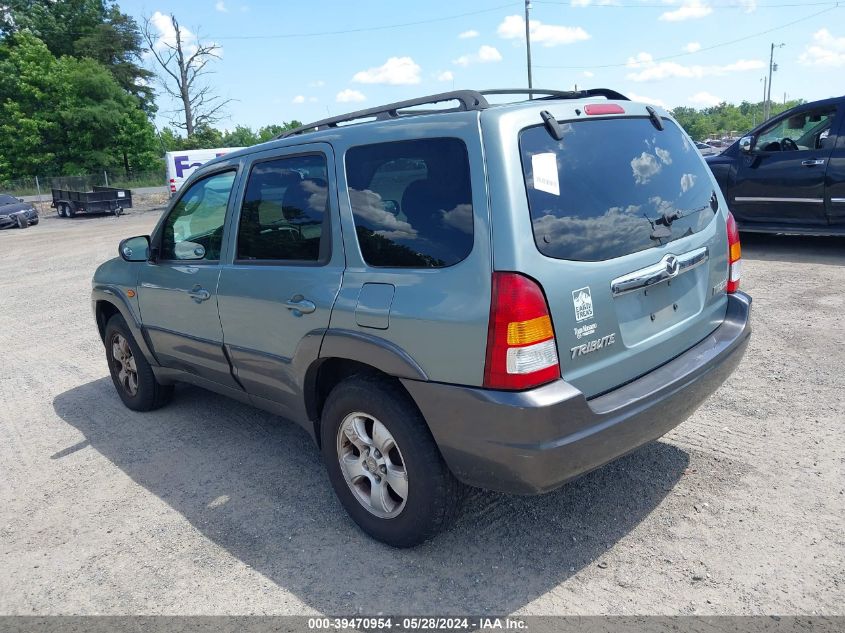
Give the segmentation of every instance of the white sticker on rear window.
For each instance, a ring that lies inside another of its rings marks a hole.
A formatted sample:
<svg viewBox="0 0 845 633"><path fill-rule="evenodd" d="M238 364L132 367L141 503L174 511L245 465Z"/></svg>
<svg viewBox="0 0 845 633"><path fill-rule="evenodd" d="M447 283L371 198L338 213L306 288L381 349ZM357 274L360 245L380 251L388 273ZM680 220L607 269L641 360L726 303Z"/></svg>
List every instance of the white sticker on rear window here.
<svg viewBox="0 0 845 633"><path fill-rule="evenodd" d="M572 291L572 295L576 319L576 323L588 319L593 318L594 314L590 288L589 286L576 290Z"/></svg>
<svg viewBox="0 0 845 633"><path fill-rule="evenodd" d="M557 163L557 158L555 153L550 152L531 155L532 162L533 182L535 190L543 191L554 195L559 196L560 192Z"/></svg>

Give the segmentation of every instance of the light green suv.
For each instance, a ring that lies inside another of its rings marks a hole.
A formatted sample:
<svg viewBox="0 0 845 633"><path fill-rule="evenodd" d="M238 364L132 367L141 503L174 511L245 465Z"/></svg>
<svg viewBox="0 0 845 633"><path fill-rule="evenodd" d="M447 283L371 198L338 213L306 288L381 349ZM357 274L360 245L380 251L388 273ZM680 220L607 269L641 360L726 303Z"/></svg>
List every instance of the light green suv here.
<svg viewBox="0 0 845 633"><path fill-rule="evenodd" d="M93 278L93 306L117 393L130 409L146 411L167 403L176 382L197 385L278 414L305 427L321 449L331 483L348 513L369 535L397 547L413 546L437 534L456 516L466 485L520 494L544 493L662 435L685 419L736 368L748 343L750 298L738 291L741 257L737 231L719 189L692 141L668 114L604 89L580 92L534 91L531 100L493 105L487 93L457 90L311 123L273 141L221 157L196 171L169 205L152 234L123 240L118 257L101 265Z"/></svg>

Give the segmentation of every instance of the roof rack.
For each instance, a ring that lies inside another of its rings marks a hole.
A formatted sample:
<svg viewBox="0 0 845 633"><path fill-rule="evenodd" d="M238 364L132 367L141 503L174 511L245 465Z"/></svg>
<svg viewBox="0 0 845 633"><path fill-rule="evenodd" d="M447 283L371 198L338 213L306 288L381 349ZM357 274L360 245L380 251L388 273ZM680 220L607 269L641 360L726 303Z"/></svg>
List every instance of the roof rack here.
<svg viewBox="0 0 845 633"><path fill-rule="evenodd" d="M629 101L627 97L616 91L604 88L600 88L572 91L515 88L517 89L499 89L483 90L479 93L483 95L528 94L531 100L535 94L544 95L539 99L575 99L588 98L598 96L602 96L610 100L622 100Z"/></svg>
<svg viewBox="0 0 845 633"><path fill-rule="evenodd" d="M436 94L362 110L313 122L283 133L274 138L281 139L311 131L315 131L336 128L339 124L365 118L374 118L378 120L388 120L410 115L415 113L404 113L399 110L422 105L426 105L449 101L457 101L461 104L457 107L437 111L440 112L480 110L489 106L488 102L479 92L471 90L459 90Z"/></svg>
<svg viewBox="0 0 845 633"><path fill-rule="evenodd" d="M629 100L625 96L613 90L601 88L576 91L567 91L518 88L514 89L497 89L480 91L470 90L459 90L441 93L353 112L316 121L282 133L274 137L274 141L309 132L337 128L340 123L347 123L360 119L387 120L416 115L447 112L483 110L491 106L484 95L528 94L530 99L535 95L543 95L538 99L576 99L600 96L616 100ZM447 101L459 101L458 107L434 110L406 110L417 106L441 103Z"/></svg>

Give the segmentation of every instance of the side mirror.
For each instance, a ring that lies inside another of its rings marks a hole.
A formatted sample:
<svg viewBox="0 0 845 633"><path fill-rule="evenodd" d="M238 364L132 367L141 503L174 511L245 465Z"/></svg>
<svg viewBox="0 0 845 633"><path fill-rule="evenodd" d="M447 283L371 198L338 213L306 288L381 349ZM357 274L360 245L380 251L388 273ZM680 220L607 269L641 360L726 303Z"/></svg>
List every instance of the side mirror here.
<svg viewBox="0 0 845 633"><path fill-rule="evenodd" d="M122 240L119 245L119 254L125 261L132 262L143 262L149 260L150 248L149 236L137 236Z"/></svg>
<svg viewBox="0 0 845 633"><path fill-rule="evenodd" d="M752 136L745 136L740 139L739 144L740 151L744 153L751 153L753 146L753 142L754 140Z"/></svg>
<svg viewBox="0 0 845 633"><path fill-rule="evenodd" d="M18 198L18 201L22 203L25 202L23 198Z"/></svg>

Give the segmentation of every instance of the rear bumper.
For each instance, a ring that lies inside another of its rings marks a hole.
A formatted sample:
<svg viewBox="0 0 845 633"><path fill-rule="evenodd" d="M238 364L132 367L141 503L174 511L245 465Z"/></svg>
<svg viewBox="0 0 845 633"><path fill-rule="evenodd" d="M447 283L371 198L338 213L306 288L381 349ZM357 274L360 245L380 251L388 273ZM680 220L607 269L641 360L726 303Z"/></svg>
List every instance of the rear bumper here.
<svg viewBox="0 0 845 633"><path fill-rule="evenodd" d="M750 316L751 297L742 293L730 295L725 321L705 339L670 362L607 394L588 401L580 391L562 380L526 392L505 392L411 380L402 381L420 408L449 467L459 479L473 486L517 494L536 494L551 490L576 477L660 437L683 421L724 382L741 360L751 335Z"/></svg>

